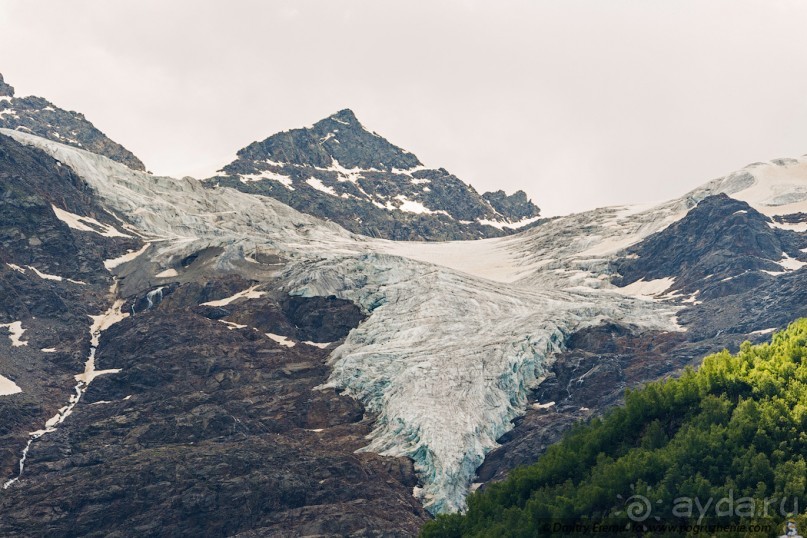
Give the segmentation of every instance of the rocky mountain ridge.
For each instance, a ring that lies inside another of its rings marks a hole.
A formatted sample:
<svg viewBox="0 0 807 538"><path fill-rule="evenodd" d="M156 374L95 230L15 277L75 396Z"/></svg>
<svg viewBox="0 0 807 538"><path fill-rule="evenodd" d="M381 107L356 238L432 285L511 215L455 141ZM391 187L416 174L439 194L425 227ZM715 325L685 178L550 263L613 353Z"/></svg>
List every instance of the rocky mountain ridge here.
<svg viewBox="0 0 807 538"><path fill-rule="evenodd" d="M461 509L468 491L507 474L516 465L534 461L567 427L620 403L624 389L672 374L710 352L762 339L807 311L807 159L781 159L752 165L653 208L612 207L556 218L507 238L439 243L376 240L299 212L277 200L187 178L176 179L143 174L99 155L19 131L0 130L0 287L0 376L20 390L0 390L0 461L8 486L0 492L0 534L162 535L271 536L276 535L411 536L431 514ZM288 159L295 171L325 166L327 158L280 137L267 148L253 147L256 158ZM376 140L366 155L351 151L355 166L417 165L405 153ZM518 210L524 199L491 193L488 202Z"/></svg>
<svg viewBox="0 0 807 538"><path fill-rule="evenodd" d="M354 453L371 429L372 419L357 400L315 388L328 380L328 353L365 317L355 305L338 299L290 297L272 283L279 259L265 252L246 264L252 275L263 266L261 291L240 294L258 286L234 270L219 272L208 267L218 253L208 250L183 260L184 279L157 276L149 264L137 266L137 257L158 246L129 227L125 219L100 207L87 184L66 165L39 150L0 135L0 379L12 382L17 391L0 391L0 533L4 536L139 535L170 536L281 534L293 529L296 534L412 536L428 515L410 494L417 480L409 460Z"/></svg>
<svg viewBox="0 0 807 538"><path fill-rule="evenodd" d="M239 150L237 159L223 168L220 175L208 179L207 183L235 188L244 192L271 196L302 212L335 222L353 232L395 240L445 240L468 239L506 235L538 222L539 210L521 190L509 196L502 191L480 194L444 169L428 169L413 154L394 145L362 125L351 110L344 109L308 127L279 133Z"/></svg>
<svg viewBox="0 0 807 538"><path fill-rule="evenodd" d="M67 111L58 107L44 98L32 96L24 97L15 97L15 89L5 81L0 73L0 128L5 128L19 130L106 156L135 170L145 170L145 165L137 157L124 147L110 139L90 122L79 112Z"/></svg>

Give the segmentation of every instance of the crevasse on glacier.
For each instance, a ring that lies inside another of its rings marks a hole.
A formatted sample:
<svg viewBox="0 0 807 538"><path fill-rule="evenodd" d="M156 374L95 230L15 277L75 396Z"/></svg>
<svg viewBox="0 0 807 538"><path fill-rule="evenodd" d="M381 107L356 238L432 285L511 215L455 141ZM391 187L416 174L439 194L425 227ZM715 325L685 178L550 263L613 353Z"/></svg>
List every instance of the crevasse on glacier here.
<svg viewBox="0 0 807 538"><path fill-rule="evenodd" d="M389 242L353 235L338 227L299 213L277 201L224 188L208 189L193 179L178 180L136 172L100 156L21 133L1 131L24 143L36 145L71 167L88 182L109 209L127 217L133 226L125 228L152 244L149 254L157 265L169 267L171 261L213 245L225 249L217 264L225 270L256 245L276 250L290 260L280 278L289 293L308 295L335 295L355 302L371 315L331 354L332 374L326 386L339 388L361 401L379 418L364 450L412 458L424 486L414 491L432 513L461 510L476 468L525 407L527 391L539 381L553 353L561 348L568 333L609 320L655 329L678 330L675 306L615 288L608 282L608 262L616 252L671 224L706 195L724 191L757 202L769 181L757 169L717 179L677 200L651 208L606 208L557 219L516 236L480 241L430 244Z"/></svg>
<svg viewBox="0 0 807 538"><path fill-rule="evenodd" d="M526 405L527 391L541 379L549 355L560 349L567 334L610 318L657 328L670 328L672 312L653 303L611 293L535 289L492 282L395 256L373 253L350 257L338 257L293 267L287 276L291 292L307 295L336 295L356 302L372 314L332 355L333 373L326 386L339 388L364 402L369 410L378 414L377 425L365 450L387 455L412 457L424 485L415 492L429 510L436 512L460 510L465 506L464 499L478 466Z"/></svg>

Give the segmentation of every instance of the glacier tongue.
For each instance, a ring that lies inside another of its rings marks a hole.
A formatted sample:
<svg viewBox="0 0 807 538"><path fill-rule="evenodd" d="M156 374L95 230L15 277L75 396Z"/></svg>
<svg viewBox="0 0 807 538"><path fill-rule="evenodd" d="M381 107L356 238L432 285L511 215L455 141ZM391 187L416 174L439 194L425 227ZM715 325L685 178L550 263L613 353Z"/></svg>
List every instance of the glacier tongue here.
<svg viewBox="0 0 807 538"><path fill-rule="evenodd" d="M512 427L510 421L525 410L528 390L541 379L548 357L561 348L568 333L610 319L660 329L675 329L673 307L610 292L547 290L501 284L395 256L373 253L359 256L330 258L309 265L295 265L287 276L292 293L307 295L334 295L354 301L373 314L332 353L333 373L326 386L343 389L379 415L366 450L386 455L411 457L425 486L415 492L432 513L463 510L469 486L486 453L497 446L496 439Z"/></svg>
<svg viewBox="0 0 807 538"><path fill-rule="evenodd" d="M331 354L333 372L326 386L342 388L379 416L365 451L412 457L424 486L414 491L432 513L460 510L479 463L511 425L511 419L524 412L528 390L540 381L552 353L560 349L568 333L609 320L657 329L678 330L675 306L621 292L608 283L607 264L612 254L681 218L691 202L684 199L643 211L611 207L558 219L519 235L495 240L433 244L402 244L356 236L336 226L299 213L277 201L224 188L206 189L197 180L164 178L130 170L103 157L26 134L2 130L19 141L38 146L71 168L88 182L109 209L125 215L136 225L136 232L152 243L149 256L162 267L171 267L171 261L211 246L223 247L218 263L223 268L256 246L274 249L290 260L282 277L289 292L304 295L335 295L353 301L371 315Z"/></svg>

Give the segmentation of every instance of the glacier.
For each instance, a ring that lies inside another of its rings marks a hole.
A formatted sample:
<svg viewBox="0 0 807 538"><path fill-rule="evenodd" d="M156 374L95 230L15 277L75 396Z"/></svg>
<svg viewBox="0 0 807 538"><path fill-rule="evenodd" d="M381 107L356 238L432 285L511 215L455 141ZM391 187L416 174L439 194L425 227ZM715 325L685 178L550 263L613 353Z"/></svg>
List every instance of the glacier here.
<svg viewBox="0 0 807 538"><path fill-rule="evenodd" d="M664 292L664 282L618 289L610 283L609 263L618 252L679 220L704 197L721 191L747 202L769 215L784 214L807 204L807 166L803 160L760 164L712 181L678 199L644 207L610 207L557 218L519 234L501 238L440 243L393 242L354 235L337 226L300 213L275 200L220 187L212 189L191 178L175 179L134 171L104 157L23 133L0 130L20 142L38 147L70 167L90 185L106 208L131 222L120 221L125 233L140 236L149 248L107 263L112 271L134 259L149 258L156 273L177 267L177 260L211 246L222 248L215 268L230 271L245 261L245 253L259 247L279 253L288 263L273 275L288 293L307 296L336 296L357 303L369 316L329 355L332 373L326 384L362 401L377 420L364 450L384 455L411 457L422 484L412 492L432 514L462 510L477 468L499 438L512 427L512 419L525 412L529 390L539 384L553 356L572 332L608 321L661 330L681 331L675 315L682 305Z"/></svg>

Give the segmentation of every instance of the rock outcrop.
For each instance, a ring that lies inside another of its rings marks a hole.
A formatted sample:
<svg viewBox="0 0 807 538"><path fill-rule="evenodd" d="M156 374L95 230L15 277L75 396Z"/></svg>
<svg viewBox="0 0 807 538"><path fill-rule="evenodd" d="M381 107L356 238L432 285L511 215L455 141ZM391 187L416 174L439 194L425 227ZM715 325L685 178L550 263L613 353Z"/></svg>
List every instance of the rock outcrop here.
<svg viewBox="0 0 807 538"><path fill-rule="evenodd" d="M301 211L339 224L349 230L366 235L398 240L440 240L473 239L506 235L538 222L539 209L520 191L508 197L503 191L481 194L444 169L428 169L411 153L392 144L380 136L364 128L351 110L343 110L310 126L276 134L260 142L255 142L239 151L237 159L223 168L220 175L207 180L207 184L227 186L246 192L271 196Z"/></svg>
<svg viewBox="0 0 807 538"><path fill-rule="evenodd" d="M340 300L266 297L235 301L211 317L215 307L179 306L229 295L233 288L247 288L251 283L232 277L208 282L206 286L180 285L154 297L151 308L137 312L105 331L97 354L98 368L120 370L95 380L69 421L31 446L25 470L25 487L13 486L0 495L1 529L3 536L51 535L248 536L303 535L334 536L413 536L428 516L410 493L418 483L410 460L355 453L372 427L372 418L357 401L330 390L316 390L328 377L327 357L331 348L363 317L356 307ZM280 343L264 334L266 327L289 328ZM123 310L130 310L140 297L133 297ZM341 324L322 323L323 319L343 319ZM296 338L312 338L308 344Z"/></svg>
<svg viewBox="0 0 807 538"><path fill-rule="evenodd" d="M0 128L14 129L33 134L59 142L84 149L122 163L135 170L145 170L145 165L133 154L123 146L107 137L80 113L62 109L42 97L14 97L14 88L5 82L0 74Z"/></svg>

